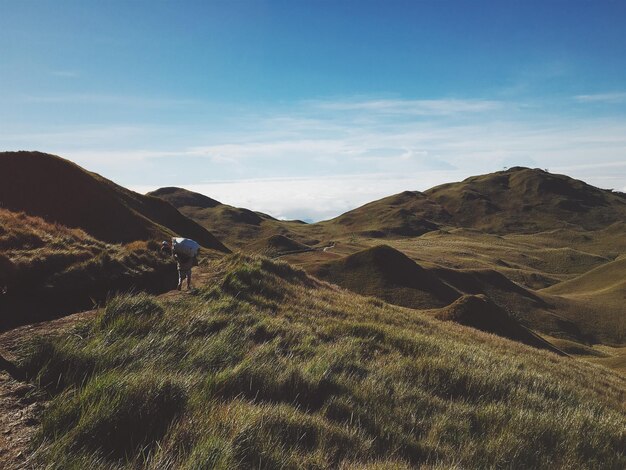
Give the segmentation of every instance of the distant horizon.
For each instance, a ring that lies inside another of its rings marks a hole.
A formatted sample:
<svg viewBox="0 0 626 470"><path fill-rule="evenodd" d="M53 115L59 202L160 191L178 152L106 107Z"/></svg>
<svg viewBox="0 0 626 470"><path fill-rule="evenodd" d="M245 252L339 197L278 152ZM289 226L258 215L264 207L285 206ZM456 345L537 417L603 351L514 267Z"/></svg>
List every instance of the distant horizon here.
<svg viewBox="0 0 626 470"><path fill-rule="evenodd" d="M385 192L385 188L395 187L395 185L385 186L379 186L379 194L372 199L365 199L369 196L362 196L355 206L344 206L336 212L326 212L333 214L322 218L307 218L278 215L266 210L254 207L255 202L245 195L242 197L239 189L243 186L260 184L258 181L230 181L208 182L201 184L182 186L139 186L128 188L141 194L145 194L166 187L176 187L204 195L223 204L264 213L280 220L299 220L309 223L315 223L331 219L371 202L406 191L418 191L423 192L442 184L460 182L469 177L483 175L481 174L475 174L453 180L445 180L428 187L420 188L388 189L394 192ZM315 184L315 181L302 178L288 179L270 179L265 180L267 184L286 183L293 183L289 186L301 187L302 183ZM554 174L563 174L571 177L571 175L543 168L514 165L496 171L509 170L516 167L544 170ZM603 188L592 184L582 178L575 178L600 189L624 192L624 190L612 188ZM336 190L346 187L342 183L339 187L331 185L330 187ZM281 196L279 194L268 194L268 199ZM400 178L396 181L408 182ZM332 198L327 196L328 202L332 201ZM372 175L372 181L375 180L376 175ZM235 201L244 201L241 205ZM297 190L291 189L295 194ZM218 197L216 193L223 195ZM376 180L379 185L380 180Z"/></svg>
<svg viewBox="0 0 626 470"><path fill-rule="evenodd" d="M564 174L604 189L626 190L626 2L539 2L487 1L467 2L403 1L285 2L281 1L97 2L42 1L3 2L0 20L0 150L32 149L59 155L126 187L141 191L166 186L185 187L231 205L257 210L281 219L326 220L370 201L406 190L420 190L513 166L537 167Z"/></svg>

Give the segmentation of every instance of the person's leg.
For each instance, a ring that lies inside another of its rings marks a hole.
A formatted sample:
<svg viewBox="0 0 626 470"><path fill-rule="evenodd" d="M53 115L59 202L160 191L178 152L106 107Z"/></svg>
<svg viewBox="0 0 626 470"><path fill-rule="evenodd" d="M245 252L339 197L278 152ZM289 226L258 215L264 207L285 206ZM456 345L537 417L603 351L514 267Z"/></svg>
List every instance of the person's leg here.
<svg viewBox="0 0 626 470"><path fill-rule="evenodd" d="M187 278L187 288L188 290L191 289L191 278L192 272L191 267L187 272L186 274Z"/></svg>
<svg viewBox="0 0 626 470"><path fill-rule="evenodd" d="M180 270L180 267L178 270L178 275L179 279L177 287L177 290L181 290L184 277L183 271Z"/></svg>

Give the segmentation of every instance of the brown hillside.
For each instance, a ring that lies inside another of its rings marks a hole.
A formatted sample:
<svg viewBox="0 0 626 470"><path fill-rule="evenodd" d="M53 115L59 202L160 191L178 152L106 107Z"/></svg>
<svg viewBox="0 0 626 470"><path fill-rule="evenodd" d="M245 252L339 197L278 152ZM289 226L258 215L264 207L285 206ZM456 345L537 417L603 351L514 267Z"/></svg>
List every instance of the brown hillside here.
<svg viewBox="0 0 626 470"><path fill-rule="evenodd" d="M198 193L181 188L167 187L148 193L148 196L154 196L162 199L170 203L185 215L210 231L230 246L234 246L249 252L250 243L261 241L275 235L281 235L308 245L313 245L319 242L315 237L308 225L299 221L284 221L278 220L266 214L243 208L237 208L220 202Z"/></svg>
<svg viewBox="0 0 626 470"><path fill-rule="evenodd" d="M540 349L544 349L561 354L562 352L520 324L503 309L494 303L486 295L464 295L450 305L439 310L434 316L440 320L451 321L523 343Z"/></svg>
<svg viewBox="0 0 626 470"><path fill-rule="evenodd" d="M227 248L205 229L183 215L168 203L158 198L144 196L125 189L98 175L87 171L75 164L56 156L37 152L0 152L0 205L12 211L22 211L69 227L80 228L96 238L109 242L125 242L167 237L176 234L192 238L205 247L227 252Z"/></svg>
<svg viewBox="0 0 626 470"><path fill-rule="evenodd" d="M581 330L589 331L593 336L593 341L622 346L626 344L626 255L622 255L620 258L595 268L573 279L555 285L551 287L540 291L563 315L580 325Z"/></svg>
<svg viewBox="0 0 626 470"><path fill-rule="evenodd" d="M417 236L444 227L459 227L472 228L492 233L531 233L566 228L590 230L600 230L626 219L626 194L597 188L564 175L552 174L539 169L516 167L508 170L468 178L461 182L444 184L423 192L407 191L372 202L327 221L313 224L333 236L353 234L370 237L398 237Z"/></svg>
<svg viewBox="0 0 626 470"><path fill-rule="evenodd" d="M282 235L273 235L267 238L262 239L254 243L249 246L249 251L271 257L274 257L291 253L305 252L313 249L309 246Z"/></svg>
<svg viewBox="0 0 626 470"><path fill-rule="evenodd" d="M117 291L146 289L154 293L173 288L176 282L175 266L170 258L159 253L159 243L138 241L125 245L112 245L96 239L79 229L71 229L59 224L51 224L40 218L0 209L0 331L14 326L52 318L92 307L94 303L105 300L108 295Z"/></svg>
<svg viewBox="0 0 626 470"><path fill-rule="evenodd" d="M175 207L179 209L183 207L194 207L204 209L218 206L223 204L218 201L201 194L175 187L164 187L148 193L147 195L158 197L167 201Z"/></svg>
<svg viewBox="0 0 626 470"><path fill-rule="evenodd" d="M394 304L417 309L441 307L447 305L461 295L458 291L443 282L400 252L386 245L380 245L360 252L341 259L307 267L308 271L320 278L339 285L360 294L375 296Z"/></svg>
<svg viewBox="0 0 626 470"><path fill-rule="evenodd" d="M452 215L455 226L472 227L487 231L500 233L521 232L537 232L574 225L589 230L601 229L626 218L626 195L597 188L564 175L552 174L539 169L516 167L508 170L468 178L460 183L450 183L435 187L425 192L428 197L439 204Z"/></svg>
<svg viewBox="0 0 626 470"><path fill-rule="evenodd" d="M437 203L431 200L424 194L417 191L407 191L372 202L343 214L336 218L318 224L332 233L340 232L347 233L353 233L373 237L398 236L418 236L424 233L434 230L451 221L450 215Z"/></svg>

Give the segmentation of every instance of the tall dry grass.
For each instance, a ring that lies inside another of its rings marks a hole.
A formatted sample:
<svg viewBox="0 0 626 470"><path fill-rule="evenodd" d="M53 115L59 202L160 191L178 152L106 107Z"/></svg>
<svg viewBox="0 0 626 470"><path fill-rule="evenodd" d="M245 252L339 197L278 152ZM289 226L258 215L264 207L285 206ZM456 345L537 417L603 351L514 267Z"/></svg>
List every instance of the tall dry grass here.
<svg viewBox="0 0 626 470"><path fill-rule="evenodd" d="M497 468L623 468L626 464L626 380L608 370L544 352L455 325L441 323L413 311L349 293L316 280L285 264L237 255L207 266L214 274L213 284L189 295L160 299L144 294L113 298L96 319L58 337L36 339L23 349L20 367L52 396L52 401L44 416L37 443L41 468L148 468L152 469L245 468Z"/></svg>

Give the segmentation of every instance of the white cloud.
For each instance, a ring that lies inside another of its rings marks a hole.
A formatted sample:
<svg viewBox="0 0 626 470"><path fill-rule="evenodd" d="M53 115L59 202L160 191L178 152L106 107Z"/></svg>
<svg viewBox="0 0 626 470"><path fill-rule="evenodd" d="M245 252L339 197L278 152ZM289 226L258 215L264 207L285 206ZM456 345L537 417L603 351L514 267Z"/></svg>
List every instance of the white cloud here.
<svg viewBox="0 0 626 470"><path fill-rule="evenodd" d="M381 99L379 100L345 101L341 100L337 101L315 101L309 102L315 107L326 110L339 111L365 111L375 113L426 116L438 116L493 111L503 107L503 103L498 101L490 100L472 100L452 99L418 100Z"/></svg>
<svg viewBox="0 0 626 470"><path fill-rule="evenodd" d="M120 95L101 93L63 93L65 94L43 95L25 95L20 98L26 103L45 104L70 104L89 105L112 106L126 106L148 108L161 108L187 106L197 104L196 100L129 95Z"/></svg>
<svg viewBox="0 0 626 470"><path fill-rule="evenodd" d="M574 96L574 100L583 103L622 103L626 102L626 92L613 92L609 93L605 93L591 94L580 95Z"/></svg>
<svg viewBox="0 0 626 470"><path fill-rule="evenodd" d="M186 189L197 192L231 205L264 212L281 219L299 219L322 220L328 219L364 204L380 198L406 190L420 190L449 181L453 178L461 179L470 175L461 172L439 171L431 171L412 174L384 174L344 175L320 178L285 178L251 179L235 181L217 181L198 184L194 183L181 185ZM133 190L143 193L156 189L156 186L132 186Z"/></svg>
<svg viewBox="0 0 626 470"><path fill-rule="evenodd" d="M328 218L370 200L407 189L425 189L436 184L517 165L539 167L566 174L604 188L622 188L626 182L626 119L620 116L602 117L590 114L583 117L543 113L537 108L522 108L519 104L474 100L363 100L357 101L321 101L291 104L276 111L269 109L254 113L237 112L220 116L220 122L198 122L191 125L147 125L58 127L55 131L19 132L18 127L0 131L0 147L39 149L64 156L123 185L131 186L200 185L208 196L233 204L288 218ZM437 119L423 118L421 112L436 115Z"/></svg>

